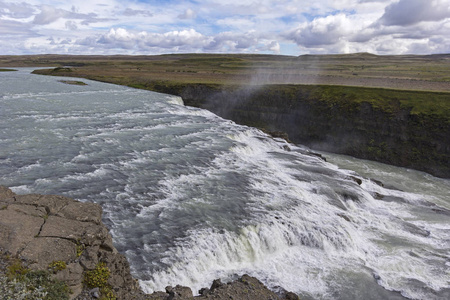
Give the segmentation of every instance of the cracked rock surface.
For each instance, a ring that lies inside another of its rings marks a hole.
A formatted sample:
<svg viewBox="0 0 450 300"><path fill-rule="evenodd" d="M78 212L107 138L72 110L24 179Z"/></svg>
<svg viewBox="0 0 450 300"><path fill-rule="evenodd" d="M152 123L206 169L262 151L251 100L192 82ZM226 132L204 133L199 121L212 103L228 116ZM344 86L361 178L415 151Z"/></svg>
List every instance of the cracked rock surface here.
<svg viewBox="0 0 450 300"><path fill-rule="evenodd" d="M124 256L117 252L112 243L112 239L107 228L101 223L102 210L99 205L92 203L84 203L62 196L32 194L26 195L17 195L7 188L0 185L0 250L23 259L29 268L37 270L46 269L54 261L64 261L67 267L56 274L56 278L67 283L73 292L70 298L75 298L83 292L83 281L85 272L94 269L99 262L104 262L111 272L109 282L119 299L136 299L142 293L135 279L131 276L128 262Z"/></svg>

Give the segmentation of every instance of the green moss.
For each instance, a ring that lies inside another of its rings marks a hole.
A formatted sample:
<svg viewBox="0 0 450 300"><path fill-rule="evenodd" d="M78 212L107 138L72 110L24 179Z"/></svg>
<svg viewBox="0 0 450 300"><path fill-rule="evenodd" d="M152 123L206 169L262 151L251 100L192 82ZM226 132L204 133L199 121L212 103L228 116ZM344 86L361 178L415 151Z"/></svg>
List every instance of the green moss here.
<svg viewBox="0 0 450 300"><path fill-rule="evenodd" d="M7 274L8 278L12 280L12 279L23 280L25 276L29 271L29 269L23 266L22 262L18 259L14 259L8 267L7 266L7 271L6 276Z"/></svg>
<svg viewBox="0 0 450 300"><path fill-rule="evenodd" d="M0 72L7 72L16 71L18 70L12 69L0 69Z"/></svg>
<svg viewBox="0 0 450 300"><path fill-rule="evenodd" d="M101 287L105 287L110 276L110 271L106 264L102 262L101 262L96 265L95 269L86 272L85 274L84 281L87 286L91 288L98 287L103 288Z"/></svg>
<svg viewBox="0 0 450 300"><path fill-rule="evenodd" d="M65 262L63 261L52 261L54 262L50 263L48 267L49 267L50 271L53 271L51 272L56 273L65 269L66 269L67 266Z"/></svg>
<svg viewBox="0 0 450 300"><path fill-rule="evenodd" d="M116 300L117 298L116 296L110 287L105 287L100 290L101 294L100 300Z"/></svg>
<svg viewBox="0 0 450 300"><path fill-rule="evenodd" d="M77 241L76 246L77 257L80 257L85 249L85 245L83 244L79 241Z"/></svg>
<svg viewBox="0 0 450 300"><path fill-rule="evenodd" d="M101 299L106 300L115 300L116 297L111 287L108 283L108 280L110 276L110 271L106 264L101 262L96 265L95 269L86 272L84 277L84 281L85 285L91 288L99 287L101 292Z"/></svg>

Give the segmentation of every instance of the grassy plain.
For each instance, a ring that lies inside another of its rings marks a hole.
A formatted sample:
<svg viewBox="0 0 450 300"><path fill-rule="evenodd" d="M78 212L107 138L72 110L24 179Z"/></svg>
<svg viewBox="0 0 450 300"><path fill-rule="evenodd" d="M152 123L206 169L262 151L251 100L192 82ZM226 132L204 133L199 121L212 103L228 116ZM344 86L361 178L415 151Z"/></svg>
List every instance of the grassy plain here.
<svg viewBox="0 0 450 300"><path fill-rule="evenodd" d="M296 57L292 56L236 54L191 54L144 56L70 56L66 55L0 56L0 67L70 67L75 75L93 76L125 83L130 80L149 81L157 80L162 81L171 81L183 83L207 83L230 84L317 84L359 86L414 90L443 91L450 92L450 54L419 56L408 55L402 56L378 56L366 53L340 55L305 55Z"/></svg>
<svg viewBox="0 0 450 300"><path fill-rule="evenodd" d="M55 67L51 70L40 70L35 72L41 74L80 77L145 89L160 91L172 91L190 85L203 84L220 90L229 86L233 87L270 84L303 85L323 86L316 96L323 100L338 101L344 94L346 101L365 101L388 111L399 103L403 107L410 107L413 113L438 114L450 117L450 54L419 56L414 55L392 56L378 56L366 53L339 55L305 55L296 57L292 56L233 54L181 54L150 56L78 56L60 55L0 56L0 67Z"/></svg>

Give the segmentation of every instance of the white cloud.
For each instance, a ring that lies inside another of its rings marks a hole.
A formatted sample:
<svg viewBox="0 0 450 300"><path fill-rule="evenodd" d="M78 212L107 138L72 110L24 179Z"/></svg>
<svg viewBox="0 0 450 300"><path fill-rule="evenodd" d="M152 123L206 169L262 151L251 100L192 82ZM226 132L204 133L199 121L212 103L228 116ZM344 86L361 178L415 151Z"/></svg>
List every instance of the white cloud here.
<svg viewBox="0 0 450 300"><path fill-rule="evenodd" d="M447 0L262 0L232 0L176 1L92 0L88 1L74 0L68 2L52 0L0 0L0 45L9 45L0 47L0 53L35 53L146 54L181 52L247 52L292 54L317 53L339 53L359 51L367 51L382 54L450 52L450 7ZM10 42L13 35L15 43Z"/></svg>
<svg viewBox="0 0 450 300"><path fill-rule="evenodd" d="M401 0L386 7L384 15L381 17L380 21L383 25L392 26L396 25L399 26L406 26L416 24L423 21L439 21L450 17L450 4L448 0Z"/></svg>
<svg viewBox="0 0 450 300"><path fill-rule="evenodd" d="M150 11L144 10L135 10L130 8L126 8L124 12L123 13L124 16L139 16L152 17L153 15Z"/></svg>
<svg viewBox="0 0 450 300"><path fill-rule="evenodd" d="M217 21L216 24L228 28L233 28L239 31L243 31L250 30L254 28L255 28L255 23L252 19L240 17L230 17L228 18L224 18Z"/></svg>
<svg viewBox="0 0 450 300"><path fill-rule="evenodd" d="M70 11L53 7L53 6L44 5L40 7L40 14L35 15L34 19L32 23L36 25L48 25L56 22L63 18L69 20L82 20L80 24L87 25L99 22L106 21L112 19L104 18L100 18L94 13L90 13L86 14L75 12L77 8L72 7Z"/></svg>
<svg viewBox="0 0 450 300"><path fill-rule="evenodd" d="M30 17L34 14L35 10L33 6L29 4L24 2L18 3L5 2L1 1L0 4L0 16L8 16L6 17L21 19Z"/></svg>
<svg viewBox="0 0 450 300"><path fill-rule="evenodd" d="M258 38L255 32L242 33L224 32L219 34L215 36L212 40L205 48L205 50L212 51L218 51L243 52L241 51L248 48L255 47L258 43Z"/></svg>
<svg viewBox="0 0 450 300"><path fill-rule="evenodd" d="M66 29L71 30L77 30L78 28L77 23L74 21L66 21L65 25Z"/></svg>
<svg viewBox="0 0 450 300"><path fill-rule="evenodd" d="M187 47L185 48L197 47L199 48L208 43L208 38L192 29L188 29L190 30L173 31L161 34L155 33L150 33L140 34L140 37L143 37L145 42L144 42L146 46L153 47L173 48L174 47Z"/></svg>
<svg viewBox="0 0 450 300"><path fill-rule="evenodd" d="M140 32L135 32L129 31L123 28L110 29L106 34L98 36L91 36L78 41L77 44L92 48L116 49L119 52L121 48L127 50L134 54L141 53L180 52L249 52L261 52L280 53L280 44L275 40L271 40L259 35L255 31L244 33L238 33L226 32L211 36L204 35L192 29L177 31L173 31L162 33L153 33L144 31Z"/></svg>
<svg viewBox="0 0 450 300"><path fill-rule="evenodd" d="M450 20L444 18L448 5L444 8L442 0L423 1L415 0L408 1L402 0L398 2L376 0L360 1L360 5L354 8L362 13L347 12L316 18L308 22L303 22L300 26L284 35L289 40L293 41L306 52L315 53L335 53L358 52L364 51L381 54L399 54L410 53L425 54L450 52L450 36L448 39L448 24ZM417 12L419 3L422 14L417 13L412 14L412 11ZM437 8L441 6L442 11L437 14ZM436 38L440 38L440 43L434 42ZM409 3L409 12L404 6ZM371 11L369 7L376 10Z"/></svg>
<svg viewBox="0 0 450 300"><path fill-rule="evenodd" d="M194 19L198 16L197 15L192 9L188 8L184 13L178 16L178 18L183 19Z"/></svg>
<svg viewBox="0 0 450 300"><path fill-rule="evenodd" d="M298 28L288 34L287 38L296 42L296 43L305 47L312 47L337 44L342 39L344 39L351 35L355 29L354 24L343 14L336 15L332 15L322 18L316 18L311 22L303 24Z"/></svg>
<svg viewBox="0 0 450 300"><path fill-rule="evenodd" d="M41 12L37 15L35 17L33 23L39 25L45 25L54 22L60 18L65 16L69 13L68 12L61 9L57 9L53 7L47 5L43 5L41 8Z"/></svg>
<svg viewBox="0 0 450 300"><path fill-rule="evenodd" d="M193 29L178 31L174 31L163 33L150 33L145 31L136 33L127 30L123 28L109 29L109 32L96 38L89 37L80 42L84 45L97 46L103 45L108 48L116 48L133 49L136 51L148 51L155 47L172 50L189 49L201 48L209 42L209 38L197 32Z"/></svg>
<svg viewBox="0 0 450 300"><path fill-rule="evenodd" d="M272 41L268 46L268 50L272 51L273 52L279 54L281 49L279 43L275 41Z"/></svg>
<svg viewBox="0 0 450 300"><path fill-rule="evenodd" d="M12 36L20 37L21 38L27 37L36 36L37 34L31 30L31 28L30 24L25 23L16 21L6 20L1 20L0 18L0 36L6 37L9 41L10 40Z"/></svg>

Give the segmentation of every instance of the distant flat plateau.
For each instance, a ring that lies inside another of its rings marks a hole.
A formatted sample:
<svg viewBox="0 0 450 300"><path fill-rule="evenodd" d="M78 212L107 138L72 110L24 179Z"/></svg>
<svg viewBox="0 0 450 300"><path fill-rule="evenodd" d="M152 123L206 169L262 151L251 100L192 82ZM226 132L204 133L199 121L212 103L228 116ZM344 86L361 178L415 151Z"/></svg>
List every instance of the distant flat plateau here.
<svg viewBox="0 0 450 300"><path fill-rule="evenodd" d="M337 85L384 88L403 90L413 90L443 92L450 92L450 54L381 56L365 53L355 54L286 56L276 55L230 54L180 54L145 56L136 56L46 55L14 56L0 56L0 67L69 67L73 77L82 77L119 84L128 85L132 82L144 83L154 81L185 83L197 83L235 85L281 84Z"/></svg>

